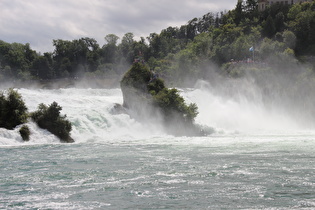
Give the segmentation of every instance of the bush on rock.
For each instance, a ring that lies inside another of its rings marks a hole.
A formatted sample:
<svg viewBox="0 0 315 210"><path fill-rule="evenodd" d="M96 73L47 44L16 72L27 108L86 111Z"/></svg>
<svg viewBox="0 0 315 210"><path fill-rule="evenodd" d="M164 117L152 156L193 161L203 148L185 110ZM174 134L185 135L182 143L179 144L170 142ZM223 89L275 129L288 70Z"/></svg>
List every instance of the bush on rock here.
<svg viewBox="0 0 315 210"><path fill-rule="evenodd" d="M5 95L5 92L0 93L0 127L1 127L12 130L13 129L18 125L25 123L27 121L28 115L27 108L23 100L21 95L16 91L12 89L9 89Z"/></svg>
<svg viewBox="0 0 315 210"><path fill-rule="evenodd" d="M27 125L23 125L19 130L19 132L21 136L24 141L29 141L30 139L30 131L28 126Z"/></svg>
<svg viewBox="0 0 315 210"><path fill-rule="evenodd" d="M49 106L44 105L46 104L41 104L38 106L38 110L34 112L31 114L31 118L37 123L40 128L46 129L58 137L59 137L62 142L64 142L71 143L75 141L70 137L70 131L72 130L72 126L70 122L71 121L66 120L66 115L62 116L60 115L60 111L63 109L55 102L54 102Z"/></svg>

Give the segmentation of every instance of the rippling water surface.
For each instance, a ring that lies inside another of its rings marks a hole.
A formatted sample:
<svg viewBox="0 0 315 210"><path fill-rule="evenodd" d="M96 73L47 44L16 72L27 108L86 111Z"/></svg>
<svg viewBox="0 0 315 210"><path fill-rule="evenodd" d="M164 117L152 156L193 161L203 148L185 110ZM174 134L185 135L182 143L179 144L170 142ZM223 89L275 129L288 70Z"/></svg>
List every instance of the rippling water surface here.
<svg viewBox="0 0 315 210"><path fill-rule="evenodd" d="M122 102L121 93L117 90L27 90L21 89L22 93L30 110L34 110L39 102L50 103L56 100L63 107L63 111L74 124L72 135L77 141L73 144L60 144L57 139L46 132L39 129L33 124L29 123L32 133L31 142L23 143L15 131L0 131L0 163L1 167L0 180L0 209L157 209L310 209L315 208L315 132L296 129L263 130L251 128L251 132L245 132L241 126L232 131L224 127L223 119L212 122L205 118L206 114L200 101L201 117L197 121L208 125L215 124L221 128L215 134L205 137L176 137L165 135L162 131L156 130L150 125L142 125L124 115L111 115L110 110L113 104ZM193 101L196 94L187 91L185 97ZM246 121L229 122L228 126Z"/></svg>

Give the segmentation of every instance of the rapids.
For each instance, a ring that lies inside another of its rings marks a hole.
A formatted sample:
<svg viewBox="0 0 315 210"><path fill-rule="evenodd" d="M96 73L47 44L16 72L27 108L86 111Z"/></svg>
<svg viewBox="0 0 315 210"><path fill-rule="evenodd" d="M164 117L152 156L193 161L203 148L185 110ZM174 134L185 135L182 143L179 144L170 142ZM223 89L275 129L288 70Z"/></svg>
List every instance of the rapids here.
<svg viewBox="0 0 315 210"><path fill-rule="evenodd" d="M195 123L214 128L215 134L203 137L175 137L166 134L160 126L148 123L140 124L126 114L112 114L112 109L116 103L122 104L123 100L120 89L78 89L74 88L46 90L42 89L18 89L30 111L36 110L39 103L51 104L54 100L63 108L62 112L73 124L71 135L76 141L72 144L64 144L51 134L39 128L32 122L27 123L31 130L31 140L24 143L18 133L18 128L12 131L0 129L0 209L146 209L150 208L183 209L292 209L315 208L315 158L314 154L315 142L315 129L306 128L300 124L283 109L266 107L260 100L251 100L246 97L231 98L216 94L207 84L201 82L193 89L181 89L181 94L187 101L196 103L199 108L199 113Z"/></svg>
<svg viewBox="0 0 315 210"><path fill-rule="evenodd" d="M112 114L112 109L116 103L122 104L123 100L120 89L79 89L71 88L69 89L54 89L50 90L44 89L19 89L18 91L22 96L30 112L35 111L40 103L49 104L55 101L63 108L62 113L66 115L73 125L72 135L76 142L100 142L126 140L166 136L160 125L151 123L141 124L133 119L126 114ZM209 88L201 83L198 88L181 90L181 93L188 102L196 103L199 109L199 114L196 119L196 123L201 125L210 127L215 129L216 133L240 133L244 134L253 133L288 132L292 133L301 130L300 126L288 115L277 110L267 110L262 104L255 101L250 101L243 96L240 100L236 100L216 95L209 90ZM45 131L40 129L33 123L29 121L28 125L32 132L30 144L35 143L46 143L59 142L59 140ZM18 133L19 127L12 131L1 129L0 140L0 145L17 145L23 143Z"/></svg>

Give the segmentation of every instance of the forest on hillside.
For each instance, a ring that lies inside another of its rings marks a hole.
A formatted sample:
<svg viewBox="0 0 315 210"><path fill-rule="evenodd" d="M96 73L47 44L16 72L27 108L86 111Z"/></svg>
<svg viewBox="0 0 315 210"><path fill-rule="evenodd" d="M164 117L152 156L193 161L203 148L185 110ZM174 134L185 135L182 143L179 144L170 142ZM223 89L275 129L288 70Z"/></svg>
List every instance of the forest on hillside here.
<svg viewBox="0 0 315 210"><path fill-rule="evenodd" d="M100 46L95 39L86 37L71 41L58 39L52 41L54 51L41 54L31 49L30 44L8 43L0 40L0 81L15 81L52 80L66 78L109 78L120 77L136 59L144 59L151 69L157 72L174 85L183 84L189 80L195 81L200 78L206 79L211 77L213 71L223 76L235 78L241 77L248 71L267 69L279 73L283 72L293 74L301 73L300 68L306 69L301 77L314 80L315 64L315 1L292 5L274 4L262 12L258 11L256 0L248 0L238 3L232 11L216 13L208 13L199 18L195 18L180 27L169 27L158 33L151 33L148 37L135 40L133 33L127 33L121 38L112 33L105 36L106 44Z"/></svg>

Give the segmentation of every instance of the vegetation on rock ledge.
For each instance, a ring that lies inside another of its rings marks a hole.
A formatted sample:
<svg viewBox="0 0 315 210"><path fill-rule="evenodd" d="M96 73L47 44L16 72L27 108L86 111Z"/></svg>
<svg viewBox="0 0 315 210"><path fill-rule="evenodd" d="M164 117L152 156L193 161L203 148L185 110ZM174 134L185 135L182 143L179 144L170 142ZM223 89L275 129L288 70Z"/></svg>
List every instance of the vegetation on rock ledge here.
<svg viewBox="0 0 315 210"><path fill-rule="evenodd" d="M28 115L27 112L27 108L23 100L21 95L16 91L12 89L9 89L5 95L5 92L0 93L0 127L1 127L12 130L13 129L18 125L22 124L26 122L27 122Z"/></svg>
<svg viewBox="0 0 315 210"><path fill-rule="evenodd" d="M163 80L157 77L154 72L149 70L149 69L144 63L136 62L128 72L124 76L121 82L121 87L124 99L124 106L137 113L135 117L144 116L152 120L158 117L162 117L162 122L167 130L171 133L178 135L201 135L201 130L194 125L194 120L198 113L198 109L195 103L188 105L186 104L184 98L179 95L178 90L174 88L170 89L166 88ZM161 116L157 115L161 114Z"/></svg>
<svg viewBox="0 0 315 210"><path fill-rule="evenodd" d="M64 142L71 143L75 141L70 137L70 132L72 128L70 121L66 120L66 115L62 116L60 115L60 111L63 109L55 102L54 102L49 106L44 105L46 104L40 104L38 107L38 111L36 111L31 114L31 118L37 123L40 128L46 129L58 137L59 137L62 142Z"/></svg>
<svg viewBox="0 0 315 210"><path fill-rule="evenodd" d="M53 134L60 138L61 141L71 143L75 141L70 137L70 132L72 128L70 121L66 120L66 116L60 116L60 111L63 109L54 101L48 108L45 104L40 104L38 110L30 114L31 118L38 124L38 126L49 131ZM11 130L15 129L17 125L18 126L26 123L29 116L28 110L21 96L18 92L13 89L8 89L10 90L0 93L0 128L3 128ZM23 125L19 130L20 135L24 141L29 141L31 133L29 128L27 125Z"/></svg>
<svg viewBox="0 0 315 210"><path fill-rule="evenodd" d="M24 141L29 141L30 139L30 134L31 134L28 126L27 125L23 125L19 130L19 132L21 136Z"/></svg>

